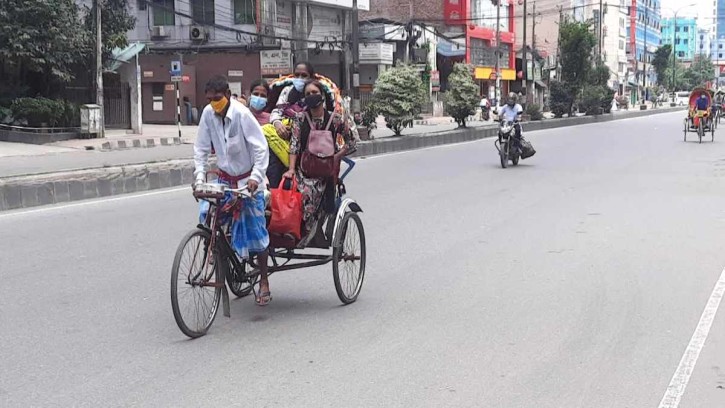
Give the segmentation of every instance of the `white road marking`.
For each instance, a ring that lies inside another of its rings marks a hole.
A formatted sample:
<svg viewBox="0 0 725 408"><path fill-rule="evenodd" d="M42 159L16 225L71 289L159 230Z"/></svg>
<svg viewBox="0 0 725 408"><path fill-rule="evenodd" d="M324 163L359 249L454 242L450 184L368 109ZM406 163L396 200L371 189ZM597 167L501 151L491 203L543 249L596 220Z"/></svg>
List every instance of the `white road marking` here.
<svg viewBox="0 0 725 408"><path fill-rule="evenodd" d="M99 199L94 199L86 201L81 201L73 203L45 206L41 208L14 212L12 211L0 213L0 220L4 218L26 215L51 211L55 211L69 208L94 205L111 202L151 196L167 194L192 189L188 186L182 187L159 190L138 194L131 194L114 197Z"/></svg>
<svg viewBox="0 0 725 408"><path fill-rule="evenodd" d="M677 408L681 401L702 349L705 343L724 294L725 294L725 270L724 268L716 284L707 303L691 339L673 376L659 405L659 408Z"/></svg>

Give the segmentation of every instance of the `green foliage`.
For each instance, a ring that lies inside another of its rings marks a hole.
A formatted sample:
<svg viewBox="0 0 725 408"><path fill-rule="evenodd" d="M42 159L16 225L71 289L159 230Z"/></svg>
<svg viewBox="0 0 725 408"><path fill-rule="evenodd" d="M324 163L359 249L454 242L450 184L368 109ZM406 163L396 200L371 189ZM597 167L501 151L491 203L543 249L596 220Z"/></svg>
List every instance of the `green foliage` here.
<svg viewBox="0 0 725 408"><path fill-rule="evenodd" d="M607 113L611 111L611 105L613 98L614 92L609 89L608 87L600 85L586 85L582 91L582 96L579 104L581 109L585 111L587 115L597 115L603 113Z"/></svg>
<svg viewBox="0 0 725 408"><path fill-rule="evenodd" d="M102 52L104 63L111 56L111 51L115 48L124 48L128 45L127 32L135 28L136 19L128 13L128 0L106 0L101 4L102 34ZM91 45L95 47L96 30L95 9L95 4L91 8L86 7L86 14L84 20L84 25L91 39ZM95 54L91 53L90 57L95 57Z"/></svg>
<svg viewBox="0 0 725 408"><path fill-rule="evenodd" d="M713 80L715 75L715 67L709 55L697 55L692 64L684 73L684 78L688 85L688 89L704 86L706 82Z"/></svg>
<svg viewBox="0 0 725 408"><path fill-rule="evenodd" d="M565 18L560 24L561 74L561 80L571 86L574 91L574 94L578 94L580 90L589 79L593 64L592 61L593 50L597 43L597 39L591 28L590 22L578 22L570 18Z"/></svg>
<svg viewBox="0 0 725 408"><path fill-rule="evenodd" d="M655 52L654 57L652 61L652 65L654 68L660 83L664 83L664 80L666 76L666 69L671 65L672 47L670 44L666 44L659 47Z"/></svg>
<svg viewBox="0 0 725 408"><path fill-rule="evenodd" d="M541 107L537 104L529 104L526 108L526 114L530 117L532 121L538 121L543 119L543 115L541 111Z"/></svg>
<svg viewBox="0 0 725 408"><path fill-rule="evenodd" d="M574 94L570 85L560 81L552 81L550 91L550 108L552 113L554 114L556 118L560 118L565 114L570 114L574 100Z"/></svg>
<svg viewBox="0 0 725 408"><path fill-rule="evenodd" d="M26 124L32 127L74 127L79 126L80 118L79 107L67 101L42 98L18 98L13 101L10 109L15 123Z"/></svg>
<svg viewBox="0 0 725 408"><path fill-rule="evenodd" d="M590 76L589 83L595 85L606 86L611 76L611 71L607 66L602 64L592 69Z"/></svg>
<svg viewBox="0 0 725 408"><path fill-rule="evenodd" d="M374 129L377 127L376 122L378 115L378 110L374 102L369 102L362 112L361 121L362 125L369 129Z"/></svg>
<svg viewBox="0 0 725 408"><path fill-rule="evenodd" d="M410 65L403 65L386 70L378 77L373 94L373 100L380 114L384 116L388 127L393 130L396 135L400 135L404 127L412 124L413 118L420 112L427 97L427 92L424 88L419 72Z"/></svg>
<svg viewBox="0 0 725 408"><path fill-rule="evenodd" d="M470 65L462 64L455 64L453 70L449 77L449 90L446 99L446 111L456 122L461 127L465 127L467 117L475 113L479 99L478 95L479 91L478 87L474 81L471 73L472 69Z"/></svg>
<svg viewBox="0 0 725 408"><path fill-rule="evenodd" d="M79 23L78 9L74 0L2 0L3 5L0 9L0 60L4 62L11 72L18 73L20 83L25 83L28 72L41 75L48 81L69 82L74 76L73 69L76 64L81 61L88 51L88 36Z"/></svg>

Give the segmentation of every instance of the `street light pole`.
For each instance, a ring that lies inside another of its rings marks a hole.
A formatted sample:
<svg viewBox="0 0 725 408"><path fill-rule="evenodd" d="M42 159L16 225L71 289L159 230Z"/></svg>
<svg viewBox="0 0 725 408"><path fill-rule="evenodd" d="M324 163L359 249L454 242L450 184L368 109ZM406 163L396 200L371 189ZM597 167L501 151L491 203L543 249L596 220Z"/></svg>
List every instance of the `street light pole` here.
<svg viewBox="0 0 725 408"><path fill-rule="evenodd" d="M496 59L495 63L496 81L496 88L495 90L497 105L500 105L500 99L501 95L500 88L500 76L501 78L500 69L500 0L496 0L496 7L497 11L496 16Z"/></svg>

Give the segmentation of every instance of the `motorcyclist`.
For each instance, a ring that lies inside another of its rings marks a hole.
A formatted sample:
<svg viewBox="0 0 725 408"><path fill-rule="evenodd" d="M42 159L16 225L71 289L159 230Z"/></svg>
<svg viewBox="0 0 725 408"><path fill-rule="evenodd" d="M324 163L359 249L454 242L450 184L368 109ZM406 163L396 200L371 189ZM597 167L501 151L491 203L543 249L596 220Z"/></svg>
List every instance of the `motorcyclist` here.
<svg viewBox="0 0 725 408"><path fill-rule="evenodd" d="M517 95L511 91L508 96L507 103L500 110L498 114L499 120L502 122L514 122L515 138L517 141L521 139L521 127L519 122L522 114L523 114L523 109L521 105L517 103Z"/></svg>

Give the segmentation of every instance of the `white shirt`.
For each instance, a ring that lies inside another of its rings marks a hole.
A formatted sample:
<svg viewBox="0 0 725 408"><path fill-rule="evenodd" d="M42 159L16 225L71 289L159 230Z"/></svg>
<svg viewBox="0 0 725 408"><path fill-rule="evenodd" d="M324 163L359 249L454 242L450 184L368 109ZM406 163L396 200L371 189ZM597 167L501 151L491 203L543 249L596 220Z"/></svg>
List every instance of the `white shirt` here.
<svg viewBox="0 0 725 408"><path fill-rule="evenodd" d="M513 107L507 104L500 109L499 117L503 120L508 122L509 121L513 122L517 120L519 115L523 112L523 107L519 104L515 104Z"/></svg>
<svg viewBox="0 0 725 408"><path fill-rule="evenodd" d="M194 146L195 176L208 170L208 159L213 144L217 158L217 164L218 168L233 176L241 175L252 170L250 178L258 183L260 190L264 188L264 182L269 159L269 151L266 139L259 124L249 109L236 100L232 100L224 118L216 115L211 105L207 105L202 112L199 125L197 138ZM245 185L248 179L240 180L239 185Z"/></svg>
<svg viewBox="0 0 725 408"><path fill-rule="evenodd" d="M480 100L479 105L481 107L488 106L488 104L489 104L487 99L485 98L484 98Z"/></svg>

